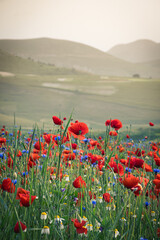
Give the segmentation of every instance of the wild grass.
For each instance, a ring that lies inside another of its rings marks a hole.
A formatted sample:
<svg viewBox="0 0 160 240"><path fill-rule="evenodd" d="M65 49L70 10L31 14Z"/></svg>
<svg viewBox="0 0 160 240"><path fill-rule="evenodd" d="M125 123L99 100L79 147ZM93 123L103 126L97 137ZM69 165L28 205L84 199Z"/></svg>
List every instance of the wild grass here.
<svg viewBox="0 0 160 240"><path fill-rule="evenodd" d="M138 171L136 168L131 170L134 175L139 177L143 174L150 180L146 188L142 183L143 189L142 194L135 196L133 192L122 185L119 180L120 177L110 168L108 164L111 158L118 154L119 159L128 157L127 151L133 151L136 147L145 150L145 156L142 156L146 163L151 164L153 169L158 169L154 162L153 158L146 158L147 154L151 149L150 142L144 139L145 133L140 141L127 140L132 143L130 147L127 147L126 138L120 135L116 138L103 134L101 142L96 136L92 138L102 144L102 140L107 142L106 152L104 156L105 162L105 166L100 174L97 167L91 164L89 160L89 153L101 155L101 151L96 147L89 150L87 146L89 142L80 141L76 139L72 139L69 143L62 144L63 137L58 141L58 145L53 149L53 142L45 146L46 151L40 150L39 154L40 158L36 161L36 165L28 171L27 166L27 162L30 155L33 151L35 142L40 141L44 144L43 133L47 131L36 126L28 132L15 127L11 128L6 138L7 139L6 146L0 147L3 154L0 165L1 173L0 180L1 184L4 178L10 178L17 181L15 185L16 188L14 193L10 193L5 191L1 191L0 198L0 202L1 206L0 211L0 238L9 240L16 239L86 239L85 235L77 234L76 229L71 219L76 218L81 222L85 215L87 219L87 224L92 224L93 230L87 232L87 239L136 239L158 239L157 232L160 222L158 195L154 200L147 195L147 191L153 191L153 185L152 181L155 177L155 172L146 172L142 169ZM18 200L16 200L16 194L19 187L29 190L31 195L37 196L32 205L28 207L21 207ZM70 149L72 152L71 142L77 142L76 159L65 162L62 154L65 149ZM86 183L86 188L77 189L73 187L73 182L77 176L81 176ZM64 130L54 127L47 133L66 136L67 131L71 118L70 118ZM18 234L14 233L14 227L17 221L22 221L27 227L27 232L22 231ZM113 199L111 203L106 203L103 199L103 193L109 192ZM8 152L13 160L13 168L8 167L7 162ZM41 231L44 226L48 226L50 230L50 235L41 234ZM41 212L47 212L47 217L46 221L41 219ZM93 203L94 198L90 199L89 191L96 195L96 203ZM119 152L117 145L125 146L125 152ZM54 220L57 215L62 219L62 224ZM55 173L51 173L49 167L55 167ZM21 157L16 156L19 150L23 153ZM64 178L67 174L69 177L69 182ZM115 235L115 229L118 229L118 236ZM29 136L31 140L29 144L27 140ZM64 176L60 179L59 172ZM156 214L152 217L152 211ZM108 147L111 146L112 150Z"/></svg>

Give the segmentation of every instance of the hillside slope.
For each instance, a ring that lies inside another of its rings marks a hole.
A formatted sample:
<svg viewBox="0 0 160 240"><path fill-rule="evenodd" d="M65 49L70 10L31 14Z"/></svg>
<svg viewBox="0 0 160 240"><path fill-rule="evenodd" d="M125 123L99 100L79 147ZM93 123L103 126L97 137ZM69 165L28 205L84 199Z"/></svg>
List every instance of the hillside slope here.
<svg viewBox="0 0 160 240"><path fill-rule="evenodd" d="M79 72L74 69L58 68L52 65L48 65L43 63L33 61L32 59L24 59L18 56L15 56L6 52L5 52L0 49L0 71L6 72L10 72L16 74L28 74L47 75L57 75L66 74L64 75L73 74L84 74L81 72Z"/></svg>
<svg viewBox="0 0 160 240"><path fill-rule="evenodd" d="M131 76L136 73L140 74L142 77L146 77L159 78L160 74L159 67L154 68L150 64L146 69L146 65L133 64L117 58L99 50L84 44L63 40L50 39L46 38L39 38L41 39L17 40L0 40L0 49L4 50L8 52L24 58L29 58L42 62L49 64L52 64L58 67L73 68L78 70L85 71L95 74L101 75L116 76Z"/></svg>
<svg viewBox="0 0 160 240"><path fill-rule="evenodd" d="M160 59L160 43L157 43L150 40L138 40L136 41L131 43L125 44L121 44L114 47L110 49L107 53L124 60L127 61L136 63L137 62L147 62L154 61Z"/></svg>

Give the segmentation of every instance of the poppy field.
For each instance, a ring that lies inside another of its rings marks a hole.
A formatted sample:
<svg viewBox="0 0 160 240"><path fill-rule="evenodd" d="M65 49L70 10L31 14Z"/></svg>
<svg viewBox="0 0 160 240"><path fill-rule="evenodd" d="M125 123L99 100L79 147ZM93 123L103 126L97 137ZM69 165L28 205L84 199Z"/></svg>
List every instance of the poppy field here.
<svg viewBox="0 0 160 240"><path fill-rule="evenodd" d="M145 135L139 141L133 140L133 133L128 132L125 137L120 136L123 128L123 123L118 119L109 119L104 122L104 132L103 136L94 136L90 134L90 130L85 122L75 121L70 115L69 119L52 116L53 125L52 129L47 130L41 129L36 125L29 131L25 131L18 127L7 128L7 126L1 126L0 147L0 231L1 239L47 239L64 240L69 239L73 240L78 239L132 239L147 240L160 238L160 216L159 212L160 206L159 200L160 192L160 142L150 140L150 136ZM154 123L149 122L147 129L154 128Z"/></svg>

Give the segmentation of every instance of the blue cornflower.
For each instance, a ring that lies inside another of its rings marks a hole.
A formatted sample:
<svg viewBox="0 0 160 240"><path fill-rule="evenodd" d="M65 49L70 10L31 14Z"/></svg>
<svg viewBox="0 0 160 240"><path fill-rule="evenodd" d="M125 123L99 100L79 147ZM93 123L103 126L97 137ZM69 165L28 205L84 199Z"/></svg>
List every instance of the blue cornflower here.
<svg viewBox="0 0 160 240"><path fill-rule="evenodd" d="M97 165L97 162L94 162L91 166L93 167Z"/></svg>
<svg viewBox="0 0 160 240"><path fill-rule="evenodd" d="M94 206L96 205L96 200L92 200L93 207Z"/></svg>
<svg viewBox="0 0 160 240"><path fill-rule="evenodd" d="M23 176L28 175L28 172L23 172L22 174Z"/></svg>
<svg viewBox="0 0 160 240"><path fill-rule="evenodd" d="M149 202L145 202L145 206L147 207L151 204Z"/></svg>
<svg viewBox="0 0 160 240"><path fill-rule="evenodd" d="M127 172L131 172L132 170L130 168L126 167L125 170Z"/></svg>
<svg viewBox="0 0 160 240"><path fill-rule="evenodd" d="M83 158L85 157L81 156L81 161L85 159Z"/></svg>
<svg viewBox="0 0 160 240"><path fill-rule="evenodd" d="M62 188L60 189L62 193L63 192L67 189L65 188Z"/></svg>
<svg viewBox="0 0 160 240"><path fill-rule="evenodd" d="M160 173L160 169L154 169L153 171L157 174L158 173Z"/></svg>
<svg viewBox="0 0 160 240"><path fill-rule="evenodd" d="M58 141L56 140L60 141L61 137L59 135L57 139L57 137L55 137L55 141Z"/></svg>
<svg viewBox="0 0 160 240"><path fill-rule="evenodd" d="M17 183L17 179L13 180L12 179L12 183L15 185Z"/></svg>

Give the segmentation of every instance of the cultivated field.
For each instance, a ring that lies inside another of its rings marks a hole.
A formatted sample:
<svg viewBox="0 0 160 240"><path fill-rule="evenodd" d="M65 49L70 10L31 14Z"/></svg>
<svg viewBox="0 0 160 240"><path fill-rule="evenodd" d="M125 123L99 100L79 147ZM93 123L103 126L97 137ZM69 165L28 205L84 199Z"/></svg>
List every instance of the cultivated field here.
<svg viewBox="0 0 160 240"><path fill-rule="evenodd" d="M50 116L54 113L58 115L62 115L68 117L72 111L75 118L87 122L90 128L103 129L105 120L111 118L118 118L122 120L124 124L141 125L148 124L149 120L159 124L160 109L159 100L160 80L148 79L140 79L120 77L111 77L79 74L57 75L18 74L11 76L4 76L4 74L0 74L0 112L1 116L0 123L7 122L7 124L12 125L14 113L16 114L16 124L20 124L26 127L31 127L36 122L41 125L45 124L49 127L51 123Z"/></svg>

